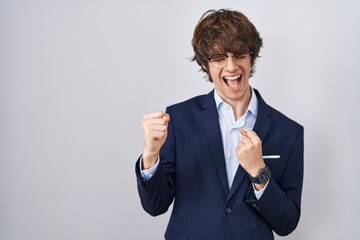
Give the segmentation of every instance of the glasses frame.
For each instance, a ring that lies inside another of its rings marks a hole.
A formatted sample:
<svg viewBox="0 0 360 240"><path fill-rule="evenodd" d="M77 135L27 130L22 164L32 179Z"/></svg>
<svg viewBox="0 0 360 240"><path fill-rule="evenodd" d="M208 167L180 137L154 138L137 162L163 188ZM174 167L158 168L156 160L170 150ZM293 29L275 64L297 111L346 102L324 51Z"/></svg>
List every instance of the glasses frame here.
<svg viewBox="0 0 360 240"><path fill-rule="evenodd" d="M233 58L233 61L239 66L243 66L250 63L251 59L252 54L253 56L253 51L251 51L241 54L234 54L231 56L226 55L228 54L218 54L208 55L207 59L210 64L215 68L220 69L224 67L228 64L228 58ZM250 56L249 60L245 62L245 58L247 57Z"/></svg>

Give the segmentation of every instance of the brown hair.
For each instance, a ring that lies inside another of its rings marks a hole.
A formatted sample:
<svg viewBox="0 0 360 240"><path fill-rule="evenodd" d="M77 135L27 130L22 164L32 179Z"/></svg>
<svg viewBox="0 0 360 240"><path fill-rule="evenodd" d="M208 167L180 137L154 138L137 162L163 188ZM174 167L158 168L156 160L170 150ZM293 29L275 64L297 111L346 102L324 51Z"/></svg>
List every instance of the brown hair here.
<svg viewBox="0 0 360 240"><path fill-rule="evenodd" d="M259 56L260 49L262 46L262 39L255 27L248 19L245 15L237 11L233 11L228 9L221 9L219 10L209 10L202 15L194 31L192 42L193 49L195 54L192 60L197 62L200 66L202 71L208 74L207 68L208 66L208 56L215 53L242 53L251 52L251 77L255 71L254 65L256 60ZM209 80L209 81L213 81L208 73Z"/></svg>

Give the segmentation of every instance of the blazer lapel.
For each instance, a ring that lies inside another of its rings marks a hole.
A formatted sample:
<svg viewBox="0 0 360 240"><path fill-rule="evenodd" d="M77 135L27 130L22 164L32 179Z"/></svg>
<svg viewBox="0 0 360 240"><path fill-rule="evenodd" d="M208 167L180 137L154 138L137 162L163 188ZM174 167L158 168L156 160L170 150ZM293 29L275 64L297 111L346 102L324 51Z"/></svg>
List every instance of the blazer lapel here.
<svg viewBox="0 0 360 240"><path fill-rule="evenodd" d="M258 113L256 121L254 126L253 131L255 131L263 143L264 143L267 134L270 128L271 124L271 109L265 102L258 91L254 89L256 95L258 99Z"/></svg>
<svg viewBox="0 0 360 240"><path fill-rule="evenodd" d="M263 143L271 125L271 110L270 108L265 102L262 98L259 92L255 89L254 90L256 95L258 99L258 111L256 121L254 126L253 131L255 131ZM244 180L247 174L245 170L239 165L239 166L235 175L234 180L232 185L228 196L228 201L232 197L240 185L243 180Z"/></svg>
<svg viewBox="0 0 360 240"><path fill-rule="evenodd" d="M220 127L218 118L218 114L214 97L214 91L212 91L205 97L202 109L203 123L204 127L210 147L210 150L212 154L214 162L218 172L219 177L224 189L225 193L228 194L229 190L226 172L225 161L223 146Z"/></svg>

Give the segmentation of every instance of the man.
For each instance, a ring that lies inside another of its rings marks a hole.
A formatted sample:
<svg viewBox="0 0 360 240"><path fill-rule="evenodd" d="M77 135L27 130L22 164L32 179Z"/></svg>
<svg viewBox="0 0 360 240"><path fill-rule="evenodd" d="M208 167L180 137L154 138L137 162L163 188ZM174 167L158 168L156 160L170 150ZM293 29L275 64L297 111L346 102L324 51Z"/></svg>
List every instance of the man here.
<svg viewBox="0 0 360 240"><path fill-rule="evenodd" d="M197 240L274 239L273 231L279 235L287 235L295 229L300 217L300 206L303 176L303 127L265 103L258 91L250 87L249 80L254 72L254 66L262 44L262 39L253 24L240 12L222 9L218 11L212 10L205 13L196 26L192 42L195 55L193 59L198 63L214 85L215 89L206 95L198 96L167 108L166 113L156 112L143 116L144 142L144 150L136 165L139 193L144 210L153 216L165 213L174 200L173 209L165 235L166 240L180 240L184 239Z"/></svg>

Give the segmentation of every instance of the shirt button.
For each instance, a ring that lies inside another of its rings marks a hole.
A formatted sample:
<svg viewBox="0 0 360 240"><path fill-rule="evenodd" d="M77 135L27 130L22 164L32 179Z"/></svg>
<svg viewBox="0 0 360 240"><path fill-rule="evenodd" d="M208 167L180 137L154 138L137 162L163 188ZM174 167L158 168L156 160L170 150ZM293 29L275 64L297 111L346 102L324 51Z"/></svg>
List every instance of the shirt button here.
<svg viewBox="0 0 360 240"><path fill-rule="evenodd" d="M232 213L232 209L229 207L225 209L225 212L228 214Z"/></svg>

